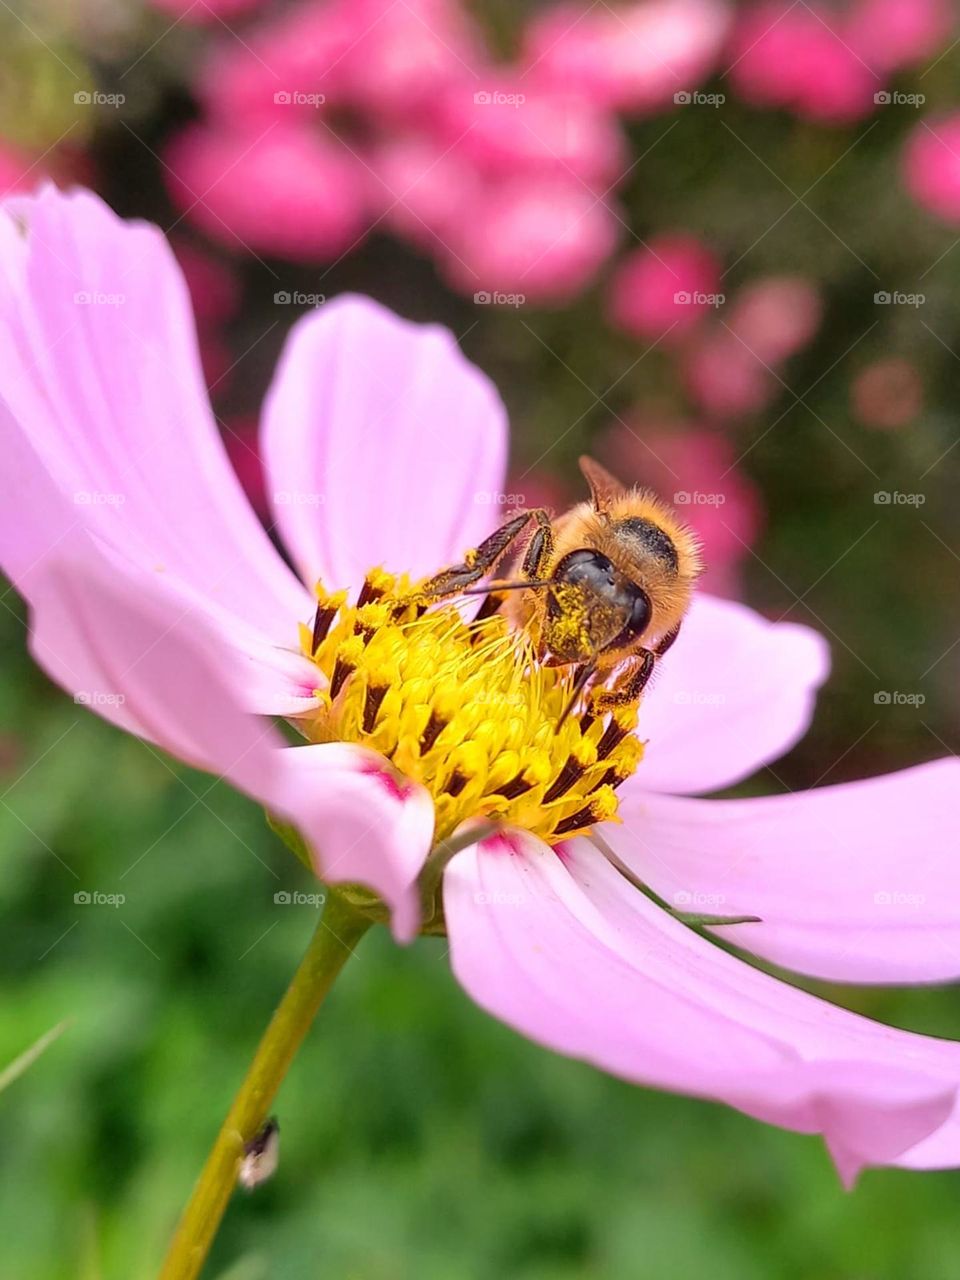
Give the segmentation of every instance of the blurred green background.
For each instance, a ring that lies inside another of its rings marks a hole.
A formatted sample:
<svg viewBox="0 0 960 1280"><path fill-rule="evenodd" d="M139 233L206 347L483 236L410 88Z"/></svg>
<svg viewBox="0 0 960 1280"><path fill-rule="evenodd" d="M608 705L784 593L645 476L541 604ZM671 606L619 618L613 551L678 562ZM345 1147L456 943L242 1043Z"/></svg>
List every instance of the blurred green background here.
<svg viewBox="0 0 960 1280"><path fill-rule="evenodd" d="M475 1009L454 985L439 940L400 951L378 930L346 970L278 1098L283 1158L274 1181L232 1203L207 1274L226 1280L406 1280L554 1280L705 1276L725 1280L953 1280L960 1256L959 1175L871 1171L846 1195L818 1141L769 1129L721 1108L635 1089L531 1046ZM314 909L274 903L277 891L314 888L250 803L100 723L50 687L25 656L24 612L11 591L0 614L4 666L0 691L0 1065L65 1017L71 1027L0 1099L0 1278L15 1280L135 1280L152 1275L177 1214L260 1034L312 931ZM782 395L761 414L729 427L741 470L757 488L765 512L763 532L742 558L742 594L760 610L817 625L831 638L836 668L807 739L745 793L844 780L936 757L960 746L959 448L955 400L960 371L960 257L953 232L921 215L899 184L899 150L913 117L892 111L852 130L827 130L729 102L723 116L680 111L630 125L631 148L646 157L620 196L636 235L682 226L701 235L733 268L729 290L768 271L814 278L825 294L825 319L813 343L790 365ZM574 457L586 447L601 455L616 420L644 407L665 418L691 416L668 360L658 352L635 364L638 347L603 324L600 285L555 311L483 311L444 288L430 263L378 233L334 270L237 260L244 303L223 336L236 357L258 343L215 402L224 421L255 411L292 315L275 324L274 291L367 291L407 314L447 322L503 390L514 423L515 475L536 464L538 481L575 493ZM82 150L85 175L121 212L173 223L154 149L193 109L185 73L200 37L185 31L150 46L170 21L117 3L127 29L115 48L98 37L92 6L46 4L4 13L0 133L27 147ZM871 361L891 353L911 360L923 376L923 407L908 428L885 432L862 426L850 411L850 380ZM850 1007L915 1030L960 1038L960 996L942 989L826 992ZM110 89L119 68L143 53L128 112L73 118L63 86L71 66ZM960 57L952 52L923 81L932 107L955 107ZM924 290L924 312L873 306L875 289ZM879 490L923 491L923 507L876 507ZM876 706L878 688L923 693L923 706ZM125 895L122 907L76 904L80 891ZM508 47L510 12L498 4L489 18ZM669 145L653 145L672 121Z"/></svg>

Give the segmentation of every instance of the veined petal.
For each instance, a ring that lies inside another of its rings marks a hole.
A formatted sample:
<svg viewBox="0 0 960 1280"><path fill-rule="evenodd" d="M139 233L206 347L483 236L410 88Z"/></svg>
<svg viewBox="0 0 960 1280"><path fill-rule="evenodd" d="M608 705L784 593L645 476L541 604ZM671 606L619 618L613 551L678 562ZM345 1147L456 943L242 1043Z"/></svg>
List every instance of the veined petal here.
<svg viewBox="0 0 960 1280"><path fill-rule="evenodd" d="M0 213L0 392L9 411L0 423L4 455L16 448L28 469L7 486L3 510L4 542L20 538L19 554L3 563L29 601L36 562L51 550L41 542L32 557L15 527L30 519L24 496L38 470L44 471L70 518L60 522L59 553L85 528L143 568L171 576L270 644L296 644L295 623L310 617L312 598L277 555L245 499L222 446L203 387L188 296L182 275L159 229L122 221L89 192L61 193L49 187L34 198L11 198Z"/></svg>
<svg viewBox="0 0 960 1280"><path fill-rule="evenodd" d="M102 687L83 655L92 649L110 652L109 617L96 615L74 583L91 574L94 581L121 584L130 597L143 596L142 607L152 613L159 637L203 615L209 633L218 636L216 647L221 668L236 662L235 696L250 710L273 715L297 715L315 706L316 669L301 655L270 642L260 631L174 576L130 561L124 552L100 536L89 506L68 507L63 492L0 398L0 437L5 443L4 467L0 469L0 511L15 518L0 518L0 564L30 603L32 652L51 678L72 693ZM109 719L147 737L146 728L128 723L121 704L107 702L96 708ZM59 596L64 584L71 595Z"/></svg>
<svg viewBox="0 0 960 1280"><path fill-rule="evenodd" d="M729 786L783 755L804 733L811 719L817 690L829 672L829 654L823 638L806 626L770 622L745 605L701 594L696 596L675 643L663 659L643 703L639 732L649 742L641 770L644 789L676 793L706 792Z"/></svg>
<svg viewBox="0 0 960 1280"><path fill-rule="evenodd" d="M762 922L720 928L721 938L785 967L826 979L852 982L923 983L960 977L960 870L957 866L956 810L960 779L960 761L950 758L873 779L787 795L738 800L702 800L646 794L625 784L619 814L624 824L605 826L601 832L624 863L673 907L714 914L759 916Z"/></svg>
<svg viewBox="0 0 960 1280"><path fill-rule="evenodd" d="M444 900L454 973L479 1005L537 1041L634 1081L720 1100L756 1117L797 1131L823 1134L847 1181L865 1164L896 1163L949 1119L960 1079L960 1046L884 1027L830 1005L747 966L680 924L630 885L587 840L574 841L558 851L516 833L492 839L458 854L446 870ZM951 1147L953 1163L960 1163L960 1134Z"/></svg>
<svg viewBox="0 0 960 1280"><path fill-rule="evenodd" d="M422 577L459 558L503 520L497 501L503 481L506 450L506 414L493 384L461 354L448 330L409 323L367 299L346 295L301 319L293 329L265 405L263 421L263 450L268 490L279 529L308 584L322 578L328 587L359 586L371 565Z"/></svg>
<svg viewBox="0 0 960 1280"><path fill-rule="evenodd" d="M47 563L36 575L40 622L32 633L35 660L82 704L194 766L224 778L297 828L313 852L317 873L331 883L358 882L368 886L391 907L397 940L410 941L420 921L415 881L433 840L433 804L424 789L395 781L385 762L373 752L338 744L287 747L273 725L245 710L244 683L249 659L230 648L208 614L183 590L161 581L153 593L131 586L131 576L139 571L96 559L89 561Z"/></svg>

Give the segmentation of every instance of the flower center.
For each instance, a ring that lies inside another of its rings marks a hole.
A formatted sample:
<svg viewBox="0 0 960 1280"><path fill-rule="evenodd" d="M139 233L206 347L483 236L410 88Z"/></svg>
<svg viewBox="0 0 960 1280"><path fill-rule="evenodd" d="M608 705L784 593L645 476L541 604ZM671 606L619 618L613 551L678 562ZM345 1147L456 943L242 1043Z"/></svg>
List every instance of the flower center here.
<svg viewBox="0 0 960 1280"><path fill-rule="evenodd" d="M552 843L583 833L616 815L616 787L636 769L644 749L633 733L637 720L637 702L601 711L594 688L569 715L575 671L569 666L548 667L537 661L530 636L499 614L468 622L452 604L426 610L411 582L376 569L369 574L355 605L348 604L345 591L331 595L318 585L318 607L314 628L301 628L302 648L326 678L316 693L322 704L301 723L311 741L355 743L381 753L404 776L425 786L435 801L437 842L449 836L465 819L478 817L525 829Z"/></svg>

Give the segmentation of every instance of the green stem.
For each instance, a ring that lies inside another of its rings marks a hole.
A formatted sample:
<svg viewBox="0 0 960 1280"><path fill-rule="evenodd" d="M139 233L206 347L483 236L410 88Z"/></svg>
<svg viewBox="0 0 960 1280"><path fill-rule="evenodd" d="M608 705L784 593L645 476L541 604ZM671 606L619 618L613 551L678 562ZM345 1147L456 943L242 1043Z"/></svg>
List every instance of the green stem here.
<svg viewBox="0 0 960 1280"><path fill-rule="evenodd" d="M334 892L329 891L324 912L300 965L265 1031L252 1062L222 1126L180 1220L162 1270L159 1280L194 1280L200 1274L236 1182L245 1147L261 1130L273 1099L327 992L370 923Z"/></svg>

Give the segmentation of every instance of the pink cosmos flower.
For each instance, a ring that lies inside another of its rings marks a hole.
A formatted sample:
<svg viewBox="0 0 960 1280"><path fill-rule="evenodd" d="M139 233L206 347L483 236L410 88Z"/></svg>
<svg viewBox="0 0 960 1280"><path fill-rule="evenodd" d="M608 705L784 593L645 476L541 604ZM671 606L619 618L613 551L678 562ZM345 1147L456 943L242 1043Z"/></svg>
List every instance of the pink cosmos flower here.
<svg viewBox="0 0 960 1280"><path fill-rule="evenodd" d="M954 225L960 220L960 112L943 116L926 117L915 126L908 139L903 158L905 184L912 197L924 208L949 224Z"/></svg>
<svg viewBox="0 0 960 1280"><path fill-rule="evenodd" d="M696 328L708 312L720 290L720 263L710 249L694 236L679 231L652 238L649 243L627 255L618 264L609 289L608 313L612 324L645 341L680 340Z"/></svg>
<svg viewBox="0 0 960 1280"><path fill-rule="evenodd" d="M835 981L942 981L960 973L960 924L955 899L957 761L948 759L867 782L768 799L695 799L744 778L788 748L804 730L828 663L822 640L802 626L769 623L742 606L699 596L641 714L646 758L619 726L566 721L532 745L506 709L522 701L549 728L548 668L527 685L512 648L471 650L447 675L419 666L473 634L450 605L401 626L381 563L417 577L455 560L489 530L506 453L505 413L490 382L463 358L445 330L410 325L364 299L342 298L296 323L263 410L263 452L274 517L302 579L277 556L230 471L202 389L185 284L159 231L121 222L89 193L39 195L10 201L0 216L2 358L0 562L30 606L30 650L51 677L125 729L230 782L300 829L324 879L368 885L390 906L396 936L408 941L420 925L419 876L437 866L436 833L453 829L441 889L455 976L481 1006L537 1041L637 1082L720 1100L768 1122L823 1136L847 1180L865 1163L934 1167L960 1163L960 1046L878 1025L785 984L715 946L636 886L642 882L670 906L755 915L763 922L720 928L725 939L778 964ZM595 742L600 769L612 758L638 769L619 788L619 824L606 818L572 839L540 838L571 801L544 794L572 776L562 763L572 742ZM506 792L499 831L474 823L478 779ZM517 789L509 749L537 764L527 792ZM358 726L343 740L310 741L311 724ZM309 736L292 746L272 725L274 716L292 718ZM509 730L514 746L483 750ZM338 666L327 676L320 655L335 653Z"/></svg>

